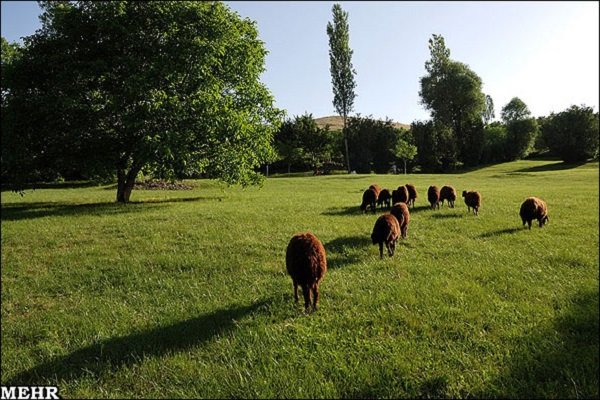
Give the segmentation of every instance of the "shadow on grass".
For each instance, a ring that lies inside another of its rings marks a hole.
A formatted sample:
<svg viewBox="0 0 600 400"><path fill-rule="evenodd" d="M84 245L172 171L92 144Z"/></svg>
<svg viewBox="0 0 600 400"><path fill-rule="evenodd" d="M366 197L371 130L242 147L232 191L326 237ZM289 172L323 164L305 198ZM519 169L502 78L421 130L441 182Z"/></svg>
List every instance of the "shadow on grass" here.
<svg viewBox="0 0 600 400"><path fill-rule="evenodd" d="M466 215L464 214L444 214L434 213L436 214L432 214L432 218L437 219L451 219L462 218Z"/></svg>
<svg viewBox="0 0 600 400"><path fill-rule="evenodd" d="M113 371L124 366L130 366L141 362L147 357L157 357L187 350L201 345L215 337L235 329L238 321L248 315L268 308L269 300L263 300L247 306L236 306L222 309L197 317L171 325L152 329L138 333L106 340L75 351L68 355L42 364L21 373L8 380L7 385L16 385L39 384L43 382L55 384L62 380L71 381L76 380L86 375L92 374L96 377L107 371Z"/></svg>
<svg viewBox="0 0 600 400"><path fill-rule="evenodd" d="M598 287L591 290L581 291L572 298L570 306L556 318L554 322L546 328L535 331L530 335L517 339L515 348L510 351L511 356L505 369L506 373L493 380L484 393L474 394L475 398L499 397L504 398L598 398L599 378L599 314Z"/></svg>
<svg viewBox="0 0 600 400"><path fill-rule="evenodd" d="M535 172L554 171L571 169L576 168L580 166L585 164L585 162L570 163L560 162L554 162L550 163L537 166L520 169L515 171L516 173L523 172Z"/></svg>
<svg viewBox="0 0 600 400"><path fill-rule="evenodd" d="M330 208L323 212L322 215L342 216L353 215L361 215L365 214L360 208L358 204L354 206L341 208L338 207L334 208ZM371 210L367 210L366 214L371 214L375 215L380 211L379 207L374 214Z"/></svg>
<svg viewBox="0 0 600 400"><path fill-rule="evenodd" d="M370 237L366 235L364 236L352 236L337 238L325 244L324 245L327 255L327 262L328 268L333 269L343 267L356 262L360 260L358 254L352 254L355 250L367 247L372 245Z"/></svg>
<svg viewBox="0 0 600 400"><path fill-rule="evenodd" d="M173 198L153 200L135 201L125 204L113 202L107 202L76 204L69 203L49 202L15 203L2 205L0 217L4 221L14 221L32 219L44 217L65 216L71 217L76 216L99 214L103 215L136 212L144 211L161 203L169 203L186 202L221 199L217 197L194 197L192 198Z"/></svg>
<svg viewBox="0 0 600 400"><path fill-rule="evenodd" d="M24 185L23 190L48 189L65 189L84 188L95 187L105 185L101 182L89 181L69 181L67 182L52 182L40 183L28 184ZM13 191L13 186L9 184L3 184L1 190L3 192ZM116 185L114 185L114 189L116 189Z"/></svg>
<svg viewBox="0 0 600 400"><path fill-rule="evenodd" d="M518 228L516 227L512 227L514 228L508 228L496 230L484 233L476 237L481 238L486 238L498 236L508 234L512 234L523 230L523 228L522 227Z"/></svg>

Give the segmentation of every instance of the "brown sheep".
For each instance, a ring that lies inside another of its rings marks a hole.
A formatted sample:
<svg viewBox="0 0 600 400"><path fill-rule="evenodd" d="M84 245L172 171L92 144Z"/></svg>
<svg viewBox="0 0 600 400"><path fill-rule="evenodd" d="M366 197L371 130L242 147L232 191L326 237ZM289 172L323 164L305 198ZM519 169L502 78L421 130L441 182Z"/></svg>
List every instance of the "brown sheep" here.
<svg viewBox="0 0 600 400"><path fill-rule="evenodd" d="M400 234L400 227L397 218L390 214L384 214L378 218L375 224L371 235L372 243L375 244L379 244L380 258L383 258L383 246L384 242L389 254L390 258L394 253L396 243Z"/></svg>
<svg viewBox="0 0 600 400"><path fill-rule="evenodd" d="M429 204L430 202L431 208L432 209L437 208L439 209L440 192L437 186L433 185L428 188L428 193L427 193Z"/></svg>
<svg viewBox="0 0 600 400"><path fill-rule="evenodd" d="M380 186L377 184L371 184L368 189L373 189L375 192L377 197L375 198L377 199L381 190Z"/></svg>
<svg viewBox="0 0 600 400"><path fill-rule="evenodd" d="M411 184L406 184L405 187L407 188L409 195L408 205L414 207L415 200L417 199L418 195L417 191L415 186Z"/></svg>
<svg viewBox="0 0 600 400"><path fill-rule="evenodd" d="M531 230L532 220L537 219L539 224L539 227L542 228L544 224L549 223L549 218L548 214L547 205L545 201L535 197L528 197L522 204L520 210L520 214L523 224L523 225L528 224L529 229Z"/></svg>
<svg viewBox="0 0 600 400"><path fill-rule="evenodd" d="M392 191L392 204L394 204L398 202L407 203L409 199L409 193L406 187L404 186L399 186L396 191Z"/></svg>
<svg viewBox="0 0 600 400"><path fill-rule="evenodd" d="M481 205L481 201L482 197L481 197L480 193L479 193L475 191L463 191L462 193L462 197L464 197L465 204L466 204L468 208L468 212L470 212L470 208L473 208L474 214L478 216L478 209L479 209Z"/></svg>
<svg viewBox="0 0 600 400"><path fill-rule="evenodd" d="M454 208L454 203L456 199L457 195L457 193L455 189L451 186L443 186L440 191L440 201L443 206L444 200L447 200L448 202L449 207Z"/></svg>
<svg viewBox="0 0 600 400"><path fill-rule="evenodd" d="M391 199L392 197L390 191L387 189L382 189L378 196L377 203L379 205L382 207L384 206L389 208L391 205Z"/></svg>
<svg viewBox="0 0 600 400"><path fill-rule="evenodd" d="M311 292L313 299L313 311L317 309L317 305L319 298L318 287L327 270L326 253L322 244L316 236L309 232L294 234L287 247L286 254L286 268L293 281L295 302L298 302L298 286L302 287L303 294L305 302L305 311L309 312Z"/></svg>
<svg viewBox="0 0 600 400"><path fill-rule="evenodd" d="M407 235L407 231L410 220L410 215L408 207L405 203L396 203L391 207L390 213L396 217L399 223L402 238L406 239Z"/></svg>
<svg viewBox="0 0 600 400"><path fill-rule="evenodd" d="M377 194L375 190L370 188L370 189L365 190L362 197L362 202L360 208L363 212L366 212L367 207L371 207L371 209L375 214L376 208Z"/></svg>

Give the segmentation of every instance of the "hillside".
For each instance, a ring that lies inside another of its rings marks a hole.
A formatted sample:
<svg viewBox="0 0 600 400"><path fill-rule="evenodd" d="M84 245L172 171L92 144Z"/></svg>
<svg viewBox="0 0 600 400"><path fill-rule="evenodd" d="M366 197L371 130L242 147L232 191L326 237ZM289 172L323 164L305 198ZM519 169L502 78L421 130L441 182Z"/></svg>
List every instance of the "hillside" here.
<svg viewBox="0 0 600 400"><path fill-rule="evenodd" d="M341 130L343 126L343 121L342 117L338 116L325 116L327 117L315 118L316 123L320 127L324 127L329 124L331 130ZM411 125L395 122L392 124L397 128L409 129Z"/></svg>

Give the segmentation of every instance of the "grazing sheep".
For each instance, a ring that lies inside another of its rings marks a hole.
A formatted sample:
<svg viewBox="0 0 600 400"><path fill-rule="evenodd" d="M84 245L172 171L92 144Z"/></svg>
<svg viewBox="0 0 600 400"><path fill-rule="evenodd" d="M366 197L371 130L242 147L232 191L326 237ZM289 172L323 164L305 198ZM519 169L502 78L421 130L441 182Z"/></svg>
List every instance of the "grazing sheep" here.
<svg viewBox="0 0 600 400"><path fill-rule="evenodd" d="M456 199L457 195L457 193L455 189L451 186L443 186L440 191L440 201L443 206L444 200L447 200L448 202L449 207L454 208L454 203Z"/></svg>
<svg viewBox="0 0 600 400"><path fill-rule="evenodd" d="M387 189L382 189L378 196L377 201L377 205L380 205L382 208L384 205L389 208L391 205L391 200L392 196L389 190Z"/></svg>
<svg viewBox="0 0 600 400"><path fill-rule="evenodd" d="M549 218L548 214L547 205L545 201L535 197L528 197L522 204L520 210L520 214L523 224L523 225L528 224L529 229L531 230L532 220L537 219L539 224L540 229L545 224L549 222Z"/></svg>
<svg viewBox="0 0 600 400"><path fill-rule="evenodd" d="M305 302L305 311L309 312L311 292L313 299L313 311L317 309L317 305L319 297L318 287L327 270L326 253L322 244L316 236L309 232L294 234L287 247L286 254L286 268L293 281L295 302L298 302L298 286L302 287L303 294Z"/></svg>
<svg viewBox="0 0 600 400"><path fill-rule="evenodd" d="M409 195L408 205L414 207L415 200L417 199L418 195L417 191L415 186L411 184L406 184L405 186L408 191Z"/></svg>
<svg viewBox="0 0 600 400"><path fill-rule="evenodd" d="M377 197L375 198L377 199L381 190L380 186L377 184L373 184L369 186L369 189L373 189L375 192Z"/></svg>
<svg viewBox="0 0 600 400"><path fill-rule="evenodd" d="M406 187L404 186L399 186L396 191L392 192L392 203L394 204L398 202L407 203L409 198L409 193ZM395 192L395 197L394 195Z"/></svg>
<svg viewBox="0 0 600 400"><path fill-rule="evenodd" d="M439 209L440 192L437 186L433 185L428 188L428 192L427 194L429 203L430 203L432 209L437 208Z"/></svg>
<svg viewBox="0 0 600 400"><path fill-rule="evenodd" d="M396 203L391 207L390 213L396 217L398 221L400 228L402 238L406 239L407 233L408 225L410 221L410 215L408 207L405 203Z"/></svg>
<svg viewBox="0 0 600 400"><path fill-rule="evenodd" d="M363 212L366 212L367 207L371 207L371 209L375 214L376 208L377 194L375 190L371 188L364 191L362 198L362 202L360 208Z"/></svg>
<svg viewBox="0 0 600 400"><path fill-rule="evenodd" d="M468 208L468 212L470 212L470 208L473 208L474 214L478 216L478 209L480 208L481 204L481 194L475 191L463 191L462 193L462 197L464 197L465 204L466 204Z"/></svg>
<svg viewBox="0 0 600 400"><path fill-rule="evenodd" d="M380 258L383 258L383 246L384 242L389 254L390 258L394 253L396 243L400 234L400 227L397 218L390 214L384 214L378 218L375 224L371 235L372 243L375 244L379 244Z"/></svg>

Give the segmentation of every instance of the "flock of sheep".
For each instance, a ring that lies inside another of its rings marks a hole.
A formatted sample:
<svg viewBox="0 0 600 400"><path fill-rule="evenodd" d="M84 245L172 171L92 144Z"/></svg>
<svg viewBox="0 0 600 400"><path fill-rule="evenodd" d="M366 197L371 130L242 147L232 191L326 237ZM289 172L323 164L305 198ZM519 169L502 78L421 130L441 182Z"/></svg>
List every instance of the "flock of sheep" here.
<svg viewBox="0 0 600 400"><path fill-rule="evenodd" d="M380 258L383 258L383 247L385 244L389 257L393 256L398 238L406 239L410 217L409 206L413 207L418 195L414 185L408 184L399 187L391 192L387 189L382 189L376 184L372 184L363 194L360 208L364 213L369 208L375 214L377 206L390 208L390 212L382 215L376 220L371 236L372 243L379 245ZM313 310L316 310L319 297L319 284L323 278L327 268L325 249L319 239L313 234L309 232L294 234L287 247L286 254L286 268L293 281L295 302L299 302L298 285L302 288L305 305L305 311L309 312L312 297ZM537 219L540 228L549 221L546 202L536 197L529 197L522 204L520 210L520 216L524 225L531 229L532 221ZM447 201L449 207L453 208L457 197L457 191L451 186L444 186L440 189L436 186L429 186L427 196L431 209L439 209L440 205ZM481 205L482 195L476 191L463 191L462 195L469 212L473 209L474 214L478 216L478 211Z"/></svg>

